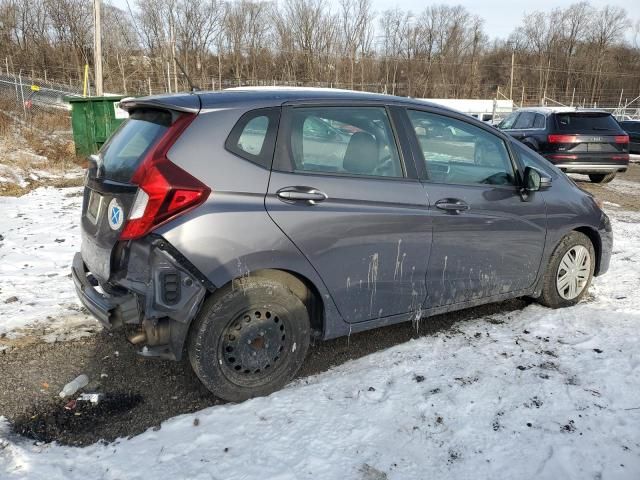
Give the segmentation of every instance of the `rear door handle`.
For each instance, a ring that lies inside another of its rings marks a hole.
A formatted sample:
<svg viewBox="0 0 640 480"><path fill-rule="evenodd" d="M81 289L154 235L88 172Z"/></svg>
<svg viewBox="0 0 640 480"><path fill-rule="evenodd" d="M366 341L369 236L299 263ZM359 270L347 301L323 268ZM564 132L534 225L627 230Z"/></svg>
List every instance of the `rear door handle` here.
<svg viewBox="0 0 640 480"><path fill-rule="evenodd" d="M447 211L452 212L459 212L469 210L470 206L465 202L459 199L454 199L449 198L445 199L438 200L435 204L436 208Z"/></svg>
<svg viewBox="0 0 640 480"><path fill-rule="evenodd" d="M288 202L306 202L310 204L315 204L325 200L329 197L325 193L310 187L299 187L286 187L277 191L277 196L281 199Z"/></svg>

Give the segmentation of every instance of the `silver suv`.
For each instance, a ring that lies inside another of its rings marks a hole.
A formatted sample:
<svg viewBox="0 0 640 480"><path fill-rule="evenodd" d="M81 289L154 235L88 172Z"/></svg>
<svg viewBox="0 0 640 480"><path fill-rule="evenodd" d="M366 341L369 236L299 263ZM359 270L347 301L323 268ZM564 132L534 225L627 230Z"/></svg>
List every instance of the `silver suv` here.
<svg viewBox="0 0 640 480"><path fill-rule="evenodd" d="M328 338L527 294L552 307L572 306L586 293L591 277L607 271L613 241L609 221L594 199L541 157L499 131L459 112L406 98L333 90L307 89L246 89L130 99L120 102L131 116L92 159L86 178L82 216L82 246L73 263L72 274L81 301L107 328L122 328L143 355L174 359L187 355L198 377L215 395L233 402L272 392L291 380L303 361L312 337Z"/></svg>

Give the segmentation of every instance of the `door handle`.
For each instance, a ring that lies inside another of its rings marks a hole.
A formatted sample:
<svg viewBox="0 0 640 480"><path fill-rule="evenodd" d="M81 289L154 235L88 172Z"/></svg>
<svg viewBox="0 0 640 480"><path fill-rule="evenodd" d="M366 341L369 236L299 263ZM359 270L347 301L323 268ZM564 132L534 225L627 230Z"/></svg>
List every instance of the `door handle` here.
<svg viewBox="0 0 640 480"><path fill-rule="evenodd" d="M315 204L325 200L329 197L324 193L314 188L306 187L286 187L277 191L277 196L284 201L293 202L299 202L297 201L307 202L310 204Z"/></svg>
<svg viewBox="0 0 640 480"><path fill-rule="evenodd" d="M470 206L465 202L461 200L457 199L452 199L448 198L439 200L435 203L436 208L447 211L452 212L459 212L469 210Z"/></svg>

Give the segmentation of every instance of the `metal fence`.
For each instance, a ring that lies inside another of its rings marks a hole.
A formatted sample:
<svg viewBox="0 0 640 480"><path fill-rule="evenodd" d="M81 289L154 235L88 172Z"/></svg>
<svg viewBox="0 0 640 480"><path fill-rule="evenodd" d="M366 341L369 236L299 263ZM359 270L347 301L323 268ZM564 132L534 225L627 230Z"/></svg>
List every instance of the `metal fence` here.
<svg viewBox="0 0 640 480"><path fill-rule="evenodd" d="M33 78L19 74L0 74L0 101L2 108L23 115L26 120L42 113L55 113L66 114L70 109L70 105L64 101L64 97L71 96L82 96L82 88L72 84L64 84L42 79Z"/></svg>

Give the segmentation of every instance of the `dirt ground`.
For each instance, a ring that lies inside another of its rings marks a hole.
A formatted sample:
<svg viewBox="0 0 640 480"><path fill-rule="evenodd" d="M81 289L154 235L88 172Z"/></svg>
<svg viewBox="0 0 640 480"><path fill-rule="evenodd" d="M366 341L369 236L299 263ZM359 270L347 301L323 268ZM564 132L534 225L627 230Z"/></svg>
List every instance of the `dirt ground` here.
<svg viewBox="0 0 640 480"><path fill-rule="evenodd" d="M104 332L80 340L49 344L34 342L29 339L14 343L11 350L0 354L0 410L14 425L16 431L40 441L56 440L63 444L84 445L103 440L107 441L138 434L150 428L159 428L160 422L177 415L193 412L222 402L211 395L198 381L187 362L169 362L139 357L120 334ZM456 328L457 323L478 317L518 310L528 304L524 299L504 302L433 317L421 321L419 334L410 323L383 328L313 345L299 374L300 378L319 373L352 359L405 342L418 335L428 335ZM640 165L635 165L608 185L591 184L586 177L574 176L575 182L614 208L640 210ZM79 405L71 410L64 409L67 402L56 397L63 385L81 373L87 374L91 380L85 391L102 392L107 396L100 409Z"/></svg>
<svg viewBox="0 0 640 480"><path fill-rule="evenodd" d="M613 182L606 184L598 184L590 183L587 176L577 175L573 175L572 177L580 187L590 192L601 200L615 204L621 208L627 210L640 210L640 164L636 163L631 163L627 172L617 175Z"/></svg>

